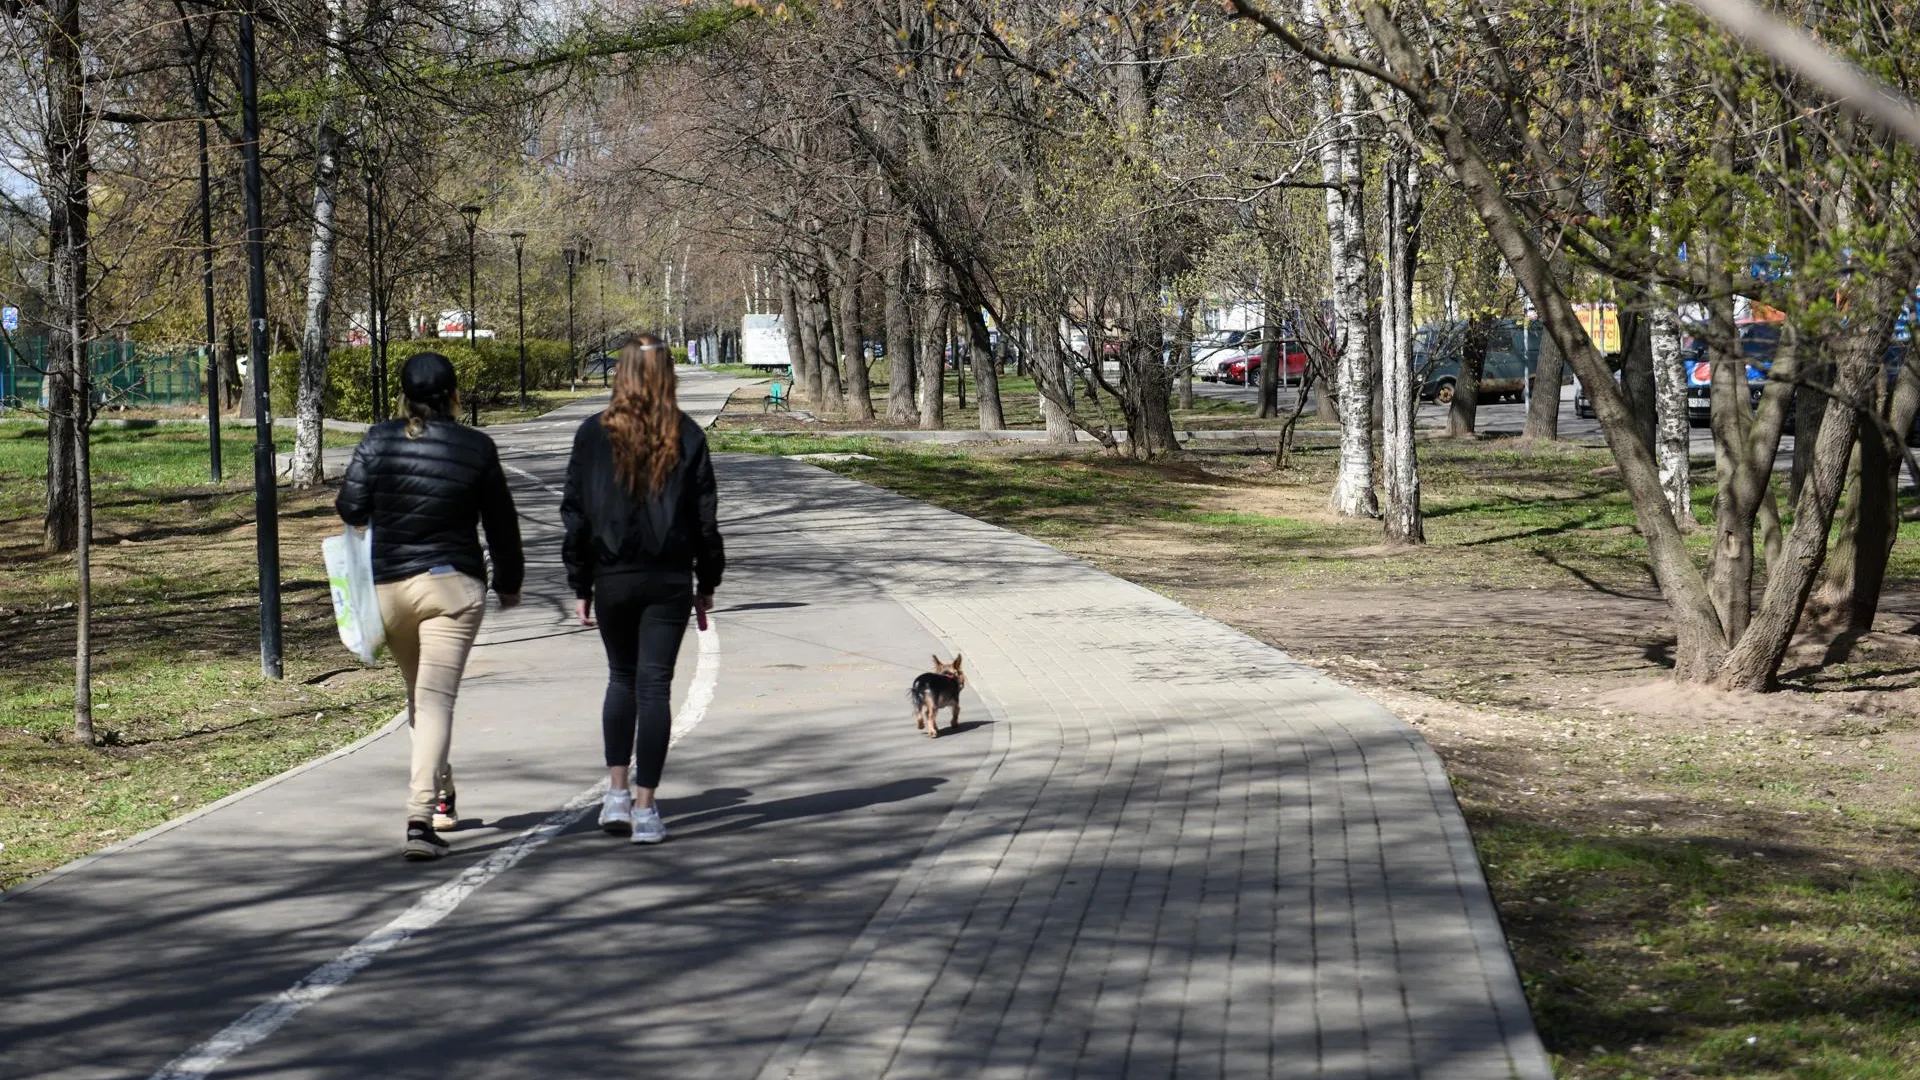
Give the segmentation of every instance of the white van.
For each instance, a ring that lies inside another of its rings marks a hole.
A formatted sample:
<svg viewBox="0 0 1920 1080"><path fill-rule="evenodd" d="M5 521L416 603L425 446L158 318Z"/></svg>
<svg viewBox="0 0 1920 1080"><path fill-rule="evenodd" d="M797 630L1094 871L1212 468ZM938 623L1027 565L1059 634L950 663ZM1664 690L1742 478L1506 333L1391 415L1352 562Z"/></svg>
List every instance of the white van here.
<svg viewBox="0 0 1920 1080"><path fill-rule="evenodd" d="M748 314L743 316L741 335L741 362L747 366L784 369L790 366L791 361L786 339L783 316L779 314Z"/></svg>

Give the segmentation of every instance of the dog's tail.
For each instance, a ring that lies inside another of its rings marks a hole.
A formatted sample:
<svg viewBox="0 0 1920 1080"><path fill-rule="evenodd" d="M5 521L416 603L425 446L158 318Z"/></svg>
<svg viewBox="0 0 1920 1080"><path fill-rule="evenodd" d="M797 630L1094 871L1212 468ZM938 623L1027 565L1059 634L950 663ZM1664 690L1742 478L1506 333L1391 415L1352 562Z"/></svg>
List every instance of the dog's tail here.
<svg viewBox="0 0 1920 1080"><path fill-rule="evenodd" d="M910 688L909 695L914 707L916 714L925 708L928 689L922 680L917 679Z"/></svg>

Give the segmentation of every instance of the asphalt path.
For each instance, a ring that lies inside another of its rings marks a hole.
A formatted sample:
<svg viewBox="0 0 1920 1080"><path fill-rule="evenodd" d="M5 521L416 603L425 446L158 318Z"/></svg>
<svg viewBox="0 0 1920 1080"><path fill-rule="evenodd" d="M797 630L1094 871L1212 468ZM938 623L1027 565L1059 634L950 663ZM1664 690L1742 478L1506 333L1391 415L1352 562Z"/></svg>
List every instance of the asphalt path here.
<svg viewBox="0 0 1920 1080"><path fill-rule="evenodd" d="M989 742L973 729L936 742L910 736L905 687L941 642L873 586L813 567L780 531L737 516L725 522L733 562L713 619L722 670L702 724L674 747L660 797L674 836L658 848L611 839L577 816L419 936L377 956L335 991L307 1002L298 989L345 954L418 911L425 899L552 820L603 776L597 727L605 664L596 635L573 625L557 555L557 494L570 437L587 404L532 424L491 430L509 467L531 560L525 604L511 613L490 612L461 696L454 745L463 819L450 859L419 865L398 858L408 745L404 727L210 811L6 894L0 919L0 1077L576 1077L606 1074L737 1078L757 1071L947 811ZM299 1008L262 1038L225 1058L207 1045L291 990ZM732 383L694 375L683 380L683 403L695 414L715 412ZM682 711L699 661L699 635L689 632L674 696Z"/></svg>
<svg viewBox="0 0 1920 1080"><path fill-rule="evenodd" d="M675 742L660 795L671 841L638 847L593 827L603 775L597 722L606 665L596 635L574 623L558 557L557 499L573 430L598 404L584 401L533 423L495 429L532 558L524 605L489 615L462 691L453 746L462 817L450 858L425 865L400 860L408 734L398 722L349 748L9 892L0 909L0 1078L465 1078L639 1076L840 1080L863 1077L1240 1077L1485 1079L1550 1076L1471 843L1440 762L1413 731L1374 703L1271 647L1031 539L777 457L717 457L729 567L710 632L689 634L677 667ZM971 675L958 727L931 741L913 729L905 690L930 656L963 652ZM683 408L711 418L738 382L691 371L681 378Z"/></svg>

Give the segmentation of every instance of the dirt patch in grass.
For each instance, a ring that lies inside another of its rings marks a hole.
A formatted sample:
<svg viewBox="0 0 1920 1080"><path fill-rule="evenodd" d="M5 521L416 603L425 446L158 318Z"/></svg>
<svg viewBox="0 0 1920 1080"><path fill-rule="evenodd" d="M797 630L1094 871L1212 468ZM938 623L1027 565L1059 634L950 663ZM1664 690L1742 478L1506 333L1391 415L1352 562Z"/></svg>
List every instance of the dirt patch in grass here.
<svg viewBox="0 0 1920 1080"><path fill-rule="evenodd" d="M1890 1078L1920 1076L1920 629L1912 536L1905 538L1877 630L1845 665L1826 665L1817 646L1798 648L1783 669L1783 693L1739 696L1677 687L1666 679L1675 640L1608 458L1597 450L1438 441L1422 444L1430 545L1413 551L1380 547L1377 525L1338 520L1326 508L1332 453L1308 447L1288 474L1253 455L1223 451L1148 466L1100 456L892 448L829 468L1032 534L1264 639L1371 695L1415 726L1444 758L1478 846L1532 1006L1563 1078Z"/></svg>
<svg viewBox="0 0 1920 1080"><path fill-rule="evenodd" d="M163 431L103 433L95 541L95 712L102 746L82 747L68 741L73 697L73 558L40 551L40 481L25 439L0 439L0 504L17 510L0 522L0 564L6 567L0 601L0 848L0 889L341 746L389 719L405 701L400 678L390 666L362 673L336 638L318 541L338 529L330 491L282 495L280 523L286 680L260 676L252 492L245 475L218 486L168 481L204 468L204 433Z"/></svg>

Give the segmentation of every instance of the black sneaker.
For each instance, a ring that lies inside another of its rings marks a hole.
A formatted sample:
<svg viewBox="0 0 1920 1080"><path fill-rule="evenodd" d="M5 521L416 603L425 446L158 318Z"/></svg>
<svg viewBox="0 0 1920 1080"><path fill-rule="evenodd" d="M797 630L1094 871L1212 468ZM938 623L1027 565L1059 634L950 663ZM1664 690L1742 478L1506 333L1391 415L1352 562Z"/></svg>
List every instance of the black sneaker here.
<svg viewBox="0 0 1920 1080"><path fill-rule="evenodd" d="M431 823L437 831L450 831L459 827L454 793L449 793L436 800Z"/></svg>
<svg viewBox="0 0 1920 1080"><path fill-rule="evenodd" d="M441 858L450 852L450 844L440 837L431 822L415 820L408 822L403 849L403 857L412 861L426 861Z"/></svg>

